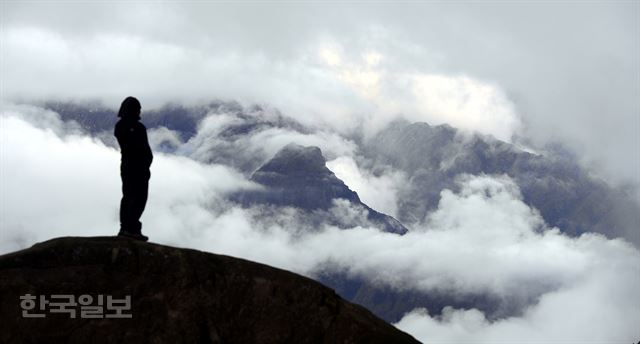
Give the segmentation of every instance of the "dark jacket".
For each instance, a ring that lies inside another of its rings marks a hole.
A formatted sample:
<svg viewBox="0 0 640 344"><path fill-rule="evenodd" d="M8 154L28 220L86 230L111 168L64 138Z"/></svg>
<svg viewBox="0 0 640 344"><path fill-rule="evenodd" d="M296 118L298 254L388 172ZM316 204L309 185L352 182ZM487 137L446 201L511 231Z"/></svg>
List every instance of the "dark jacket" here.
<svg viewBox="0 0 640 344"><path fill-rule="evenodd" d="M117 123L115 127L114 133L120 146L122 155L121 164L121 173L135 174L148 172L153 159L152 152L148 142L146 128L142 123L135 119L120 119Z"/></svg>

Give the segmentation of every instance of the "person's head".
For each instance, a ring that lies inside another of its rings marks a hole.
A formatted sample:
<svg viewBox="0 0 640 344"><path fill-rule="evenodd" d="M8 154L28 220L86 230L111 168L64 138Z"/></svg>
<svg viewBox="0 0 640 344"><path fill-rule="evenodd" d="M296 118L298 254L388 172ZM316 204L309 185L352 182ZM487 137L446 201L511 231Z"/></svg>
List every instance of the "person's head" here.
<svg viewBox="0 0 640 344"><path fill-rule="evenodd" d="M134 97L130 96L125 98L121 105L120 109L118 113L118 117L129 119L140 119L141 105L139 101Z"/></svg>

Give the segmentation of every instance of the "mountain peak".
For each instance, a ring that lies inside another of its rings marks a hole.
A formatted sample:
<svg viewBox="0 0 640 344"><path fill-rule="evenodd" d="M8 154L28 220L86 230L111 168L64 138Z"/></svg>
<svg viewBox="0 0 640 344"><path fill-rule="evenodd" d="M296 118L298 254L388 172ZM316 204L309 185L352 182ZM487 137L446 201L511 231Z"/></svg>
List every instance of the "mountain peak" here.
<svg viewBox="0 0 640 344"><path fill-rule="evenodd" d="M326 161L320 149L314 146L305 147L294 143L290 143L284 147L269 161L258 170L261 172L273 172L287 174L303 173L307 174L310 173L331 174L331 172L326 166Z"/></svg>
<svg viewBox="0 0 640 344"><path fill-rule="evenodd" d="M403 234L408 231L401 223L392 217L375 211L361 201L357 193L352 190L330 170L326 166L326 161L319 148L313 146L307 147L292 143L285 146L270 160L252 174L251 180L266 187L265 190L245 191L232 195L233 199L245 205L261 204L275 206L292 206L313 213L312 217L317 217L312 222L321 222L325 221L341 228L351 228L357 226L374 226L393 233ZM366 221L362 222L358 219L348 219L344 216L337 216L330 211L337 205L352 206L366 214Z"/></svg>
<svg viewBox="0 0 640 344"><path fill-rule="evenodd" d="M267 343L302 343L319 342L342 343L418 343L413 338L380 319L364 308L343 300L332 290L311 279L286 271L238 258L112 237L64 237L40 243L28 249L0 256L0 273L3 283L2 301L0 305L0 321L9 331L0 331L0 343L34 342L105 343L130 342ZM78 302L81 296L90 296L97 307L100 294L105 298L100 317L89 319L81 315L82 306L78 304L67 306L75 314L54 312L53 295L68 295ZM41 310L39 306L30 309L29 314L45 314L42 318L24 318L20 297L26 294L35 295L38 306L41 296L51 302ZM130 298L129 306L121 312L132 316L125 319L106 317L115 312L107 301L111 297L120 300Z"/></svg>
<svg viewBox="0 0 640 344"><path fill-rule="evenodd" d="M292 143L282 148L274 157L253 173L251 180L270 188L267 193L254 193L245 199L251 203L260 203L277 205L294 206L307 210L320 209L328 209L332 204L333 199L341 198L356 203L361 203L358 195L351 190L326 167L326 161L318 147L311 146L307 147Z"/></svg>

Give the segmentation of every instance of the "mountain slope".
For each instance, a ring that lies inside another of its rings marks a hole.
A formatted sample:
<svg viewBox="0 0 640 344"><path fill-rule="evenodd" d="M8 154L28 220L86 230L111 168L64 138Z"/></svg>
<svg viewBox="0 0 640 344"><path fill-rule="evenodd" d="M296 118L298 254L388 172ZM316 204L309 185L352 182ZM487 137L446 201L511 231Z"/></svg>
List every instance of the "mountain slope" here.
<svg viewBox="0 0 640 344"><path fill-rule="evenodd" d="M350 206L358 208L366 214L366 221L388 232L403 234L408 231L401 223L392 217L375 211L362 202L356 192L352 191L348 186L326 167L326 161L318 147L305 147L295 144L289 144L281 149L274 157L252 174L251 180L265 186L265 190L249 191L236 196L244 205L263 204L281 206L293 206L306 211L315 212L329 210L336 205L336 201L347 201ZM342 218L333 218L331 213L323 213L324 220L341 227L365 226L370 224Z"/></svg>
<svg viewBox="0 0 640 344"><path fill-rule="evenodd" d="M7 343L49 342L92 343L163 342L208 343L418 343L413 338L381 320L362 307L344 301L330 289L310 279L282 270L236 258L111 237L78 238L69 237L50 240L27 249L0 257L0 283L3 289L0 313L2 328L0 342ZM46 318L25 318L21 317L20 296L25 294L49 297L54 294L74 295L76 299L81 295L110 295L119 299L131 295L131 319L88 319L44 311Z"/></svg>
<svg viewBox="0 0 640 344"><path fill-rule="evenodd" d="M592 176L578 165L570 155L551 151L541 155L529 153L509 144L487 136L474 135L470 137L461 134L455 129L446 125L431 126L426 123L411 123L404 121L398 121L391 124L367 142L363 149L366 156L375 164L387 164L405 172L409 177L409 183L399 196L398 217L404 224L420 223L436 207L443 189L456 190L455 177L461 174L507 174L519 185L525 203L539 210L547 223L570 235L579 235L585 232L597 232L612 237L623 237L640 246L640 234L635 230L640 220L640 206L622 190L613 189L604 182Z"/></svg>
<svg viewBox="0 0 640 344"><path fill-rule="evenodd" d="M558 145L546 147L543 155L533 154L489 136L463 135L456 129L446 125L433 126L426 123L415 123L399 120L388 125L371 138L365 141L358 137L347 137L357 143L359 153L371 162L371 166L361 165L366 169L375 169L381 165L391 166L406 173L410 181L399 193L397 219L408 226L422 222L438 203L442 189L456 189L455 177L461 173L476 174L507 174L520 186L525 203L539 210L547 223L570 235L579 235L585 232L596 232L612 237L623 237L640 247L640 233L637 229L640 218L640 206L627 190L612 187L592 175L577 163L577 159ZM234 102L214 101L202 107L185 107L178 105L168 105L158 109L145 111L143 120L149 129L164 127L178 132L184 141L197 136L202 119L212 116L233 115L234 120L224 126L221 131L185 144L181 152L196 153L190 155L203 162L224 164L238 169L248 175L270 159L265 152L251 145L248 137L260 134L269 137L280 130L306 135L314 132L313 128L306 128L294 119L282 115L276 110L266 110L259 107L244 107ZM116 145L110 134L116 120L115 111L98 104L45 102L44 107L57 112L64 121L76 121L83 128L93 134L106 131L109 135L99 137Z"/></svg>

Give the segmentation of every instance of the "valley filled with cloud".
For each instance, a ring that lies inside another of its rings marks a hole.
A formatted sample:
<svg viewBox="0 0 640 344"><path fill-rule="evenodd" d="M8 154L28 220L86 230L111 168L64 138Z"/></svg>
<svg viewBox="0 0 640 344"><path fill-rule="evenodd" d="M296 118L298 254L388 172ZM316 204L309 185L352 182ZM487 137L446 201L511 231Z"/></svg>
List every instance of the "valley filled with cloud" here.
<svg viewBox="0 0 640 344"><path fill-rule="evenodd" d="M154 156L149 198L142 220L143 230L153 242L246 258L322 280L333 275L388 295L437 295L439 301L407 302L382 315L423 342L584 342L630 343L640 339L640 276L638 116L638 5L627 2L544 5L481 5L474 8L432 4L319 4L115 3L62 4L3 2L2 61L0 255L55 237L116 235L121 192L119 148L112 133L117 108L126 95L140 98ZM327 168L371 209L398 219L408 230L404 235L387 231L369 219L366 207L335 198L328 209L316 210L282 204L241 204L235 195L266 189L252 175L290 143L320 148Z"/></svg>

